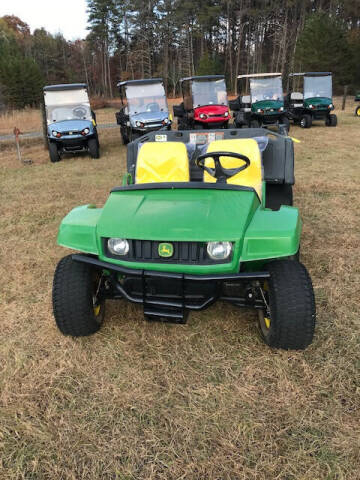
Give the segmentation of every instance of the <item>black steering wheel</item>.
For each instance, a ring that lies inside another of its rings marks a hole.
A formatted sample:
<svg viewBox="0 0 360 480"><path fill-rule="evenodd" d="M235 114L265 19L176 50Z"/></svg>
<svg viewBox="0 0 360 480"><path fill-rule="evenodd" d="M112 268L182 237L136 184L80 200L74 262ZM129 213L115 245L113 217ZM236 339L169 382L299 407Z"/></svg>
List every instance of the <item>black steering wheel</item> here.
<svg viewBox="0 0 360 480"><path fill-rule="evenodd" d="M80 107L75 107L73 110L73 114L78 118L85 117L87 113L87 111L84 107L78 106Z"/></svg>
<svg viewBox="0 0 360 480"><path fill-rule="evenodd" d="M250 159L246 156L241 154L229 152L208 152L201 155L195 160L196 167L197 166L208 173L212 176L217 179L217 183L226 183L227 178L230 178L249 167L250 163ZM227 157L236 158L245 162L244 164L239 167L227 169L222 166L220 161L220 157ZM212 158L215 164L215 168L212 168L205 166L205 158Z"/></svg>

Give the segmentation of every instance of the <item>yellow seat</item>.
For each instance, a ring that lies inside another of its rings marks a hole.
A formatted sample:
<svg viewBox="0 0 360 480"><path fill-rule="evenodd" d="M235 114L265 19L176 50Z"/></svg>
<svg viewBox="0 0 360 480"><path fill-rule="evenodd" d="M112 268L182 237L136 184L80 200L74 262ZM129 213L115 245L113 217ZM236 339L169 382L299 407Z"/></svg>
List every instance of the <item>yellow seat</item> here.
<svg viewBox="0 0 360 480"><path fill-rule="evenodd" d="M188 155L185 144L178 142L146 142L140 149L137 159L135 181L138 184L142 183L173 182L189 182L190 180Z"/></svg>
<svg viewBox="0 0 360 480"><path fill-rule="evenodd" d="M250 163L249 167L235 175L227 179L227 183L230 184L253 187L257 193L261 202L262 194L262 171L261 154L256 140L252 139L228 139L224 140L219 140L211 142L207 148L207 152L217 152L221 151L238 153L246 156L250 159ZM239 167L242 165L242 161L234 157L220 157L220 161L223 167L228 169ZM204 172L204 182L212 183L217 181L215 178L205 171ZM206 158L205 163L206 167L214 168L214 161L210 158Z"/></svg>

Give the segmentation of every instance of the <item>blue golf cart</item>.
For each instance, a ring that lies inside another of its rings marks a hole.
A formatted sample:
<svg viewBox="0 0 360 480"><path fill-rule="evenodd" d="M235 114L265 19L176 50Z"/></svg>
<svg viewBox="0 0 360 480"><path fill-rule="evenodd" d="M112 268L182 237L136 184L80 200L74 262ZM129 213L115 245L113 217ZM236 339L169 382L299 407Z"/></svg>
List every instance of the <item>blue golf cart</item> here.
<svg viewBox="0 0 360 480"><path fill-rule="evenodd" d="M65 84L44 86L44 110L49 152L51 162L59 162L63 153L74 153L84 151L88 151L92 158L99 158L99 143L96 125L95 113L91 110L87 89L87 85L83 83L78 83L74 84Z"/></svg>

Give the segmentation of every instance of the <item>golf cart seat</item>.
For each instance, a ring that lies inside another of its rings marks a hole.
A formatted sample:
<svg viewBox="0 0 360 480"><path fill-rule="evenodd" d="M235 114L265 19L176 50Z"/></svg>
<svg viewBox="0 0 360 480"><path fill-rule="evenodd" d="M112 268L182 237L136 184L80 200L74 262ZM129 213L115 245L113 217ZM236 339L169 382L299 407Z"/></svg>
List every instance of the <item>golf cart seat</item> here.
<svg viewBox="0 0 360 480"><path fill-rule="evenodd" d="M207 152L232 152L244 155L250 159L250 166L227 180L227 184L246 186L254 188L258 195L261 201L262 195L262 171L261 154L256 139L246 138L248 139L220 140L211 142L207 148ZM220 157L220 162L224 168L234 168L240 166L241 162L237 158L225 157ZM203 181L211 183L216 182L215 178L205 171ZM205 165L211 168L214 166L214 162L210 159L205 160Z"/></svg>
<svg viewBox="0 0 360 480"><path fill-rule="evenodd" d="M136 166L135 183L140 184L146 183L179 182L190 182L188 153L184 143L176 142L147 142L142 145L138 154Z"/></svg>
<svg viewBox="0 0 360 480"><path fill-rule="evenodd" d="M291 101L292 100L299 101L303 101L303 94L299 92L292 92L290 96Z"/></svg>

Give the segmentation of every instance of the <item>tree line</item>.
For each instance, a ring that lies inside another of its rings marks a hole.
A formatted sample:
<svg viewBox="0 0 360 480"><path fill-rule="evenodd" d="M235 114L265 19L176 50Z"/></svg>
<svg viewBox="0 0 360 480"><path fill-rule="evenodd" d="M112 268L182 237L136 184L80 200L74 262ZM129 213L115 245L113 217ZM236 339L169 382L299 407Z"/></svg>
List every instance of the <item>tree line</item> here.
<svg viewBox="0 0 360 480"><path fill-rule="evenodd" d="M237 88L236 78L239 74L282 71L284 75L286 90L288 74L292 71L333 71L336 91L346 84L360 89L360 3L352 0L196 0L87 0L88 32L86 38L73 41L66 40L61 34L53 35L42 28L31 33L28 25L16 16L0 17L0 104L18 108L37 104L41 98L41 88L44 84L82 82L88 83L91 95L111 97L117 94L116 83L121 80L162 76L169 95L179 95L179 79L184 76L225 73L229 90L235 92Z"/></svg>

